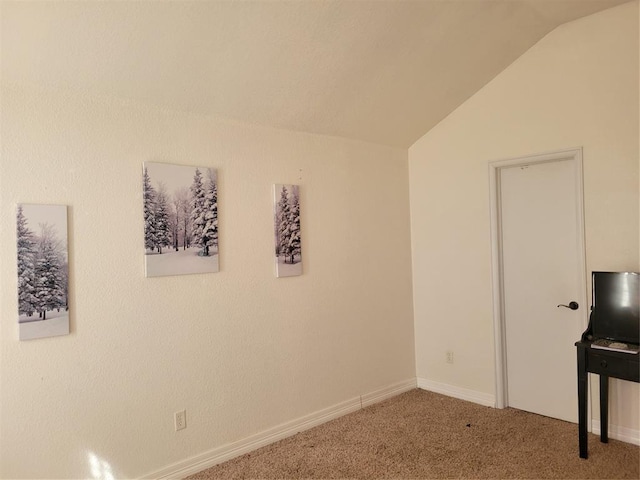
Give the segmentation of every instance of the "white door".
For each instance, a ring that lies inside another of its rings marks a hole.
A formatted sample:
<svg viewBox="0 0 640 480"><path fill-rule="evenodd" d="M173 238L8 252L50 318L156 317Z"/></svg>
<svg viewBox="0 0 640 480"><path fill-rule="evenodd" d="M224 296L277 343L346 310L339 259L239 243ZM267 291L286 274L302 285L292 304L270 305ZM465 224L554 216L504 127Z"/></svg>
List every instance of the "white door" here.
<svg viewBox="0 0 640 480"><path fill-rule="evenodd" d="M533 157L524 163L499 167L498 180L502 270L503 338L505 343L506 383L506 402L507 406L577 423L577 388L575 344L584 329L588 308L586 301L582 212L581 161L579 155L558 155L544 158L538 164ZM580 304L577 310L557 306L573 302Z"/></svg>

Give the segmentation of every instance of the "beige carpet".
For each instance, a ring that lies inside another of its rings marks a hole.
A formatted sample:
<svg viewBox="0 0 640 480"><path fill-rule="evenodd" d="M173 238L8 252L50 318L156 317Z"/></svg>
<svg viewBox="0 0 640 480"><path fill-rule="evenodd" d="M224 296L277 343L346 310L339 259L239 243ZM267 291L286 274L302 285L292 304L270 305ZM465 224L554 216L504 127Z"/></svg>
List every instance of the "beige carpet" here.
<svg viewBox="0 0 640 480"><path fill-rule="evenodd" d="M244 479L356 478L365 479L388 478L406 479L410 478L517 479L568 478L577 479L638 479L640 475L640 447L614 440L601 444L598 437L589 433L589 460L578 458L577 425L513 409L499 410L416 389L386 401L358 411L193 475L188 479Z"/></svg>

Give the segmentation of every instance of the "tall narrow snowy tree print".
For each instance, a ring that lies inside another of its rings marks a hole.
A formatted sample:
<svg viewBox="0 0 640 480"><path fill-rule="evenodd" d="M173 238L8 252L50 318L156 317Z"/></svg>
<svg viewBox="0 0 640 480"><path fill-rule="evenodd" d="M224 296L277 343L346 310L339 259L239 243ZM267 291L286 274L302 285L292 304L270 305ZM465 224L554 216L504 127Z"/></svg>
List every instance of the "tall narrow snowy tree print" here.
<svg viewBox="0 0 640 480"><path fill-rule="evenodd" d="M206 167L185 166L161 163L145 162L143 166L143 200L145 263L147 277L215 272L219 271L218 250L217 170Z"/></svg>
<svg viewBox="0 0 640 480"><path fill-rule="evenodd" d="M295 185L275 184L274 189L274 212L276 277L296 276L302 274L301 237L299 186Z"/></svg>
<svg viewBox="0 0 640 480"><path fill-rule="evenodd" d="M67 212L67 206L19 204L16 213L18 297L19 340L25 340L69 334L68 286Z"/></svg>

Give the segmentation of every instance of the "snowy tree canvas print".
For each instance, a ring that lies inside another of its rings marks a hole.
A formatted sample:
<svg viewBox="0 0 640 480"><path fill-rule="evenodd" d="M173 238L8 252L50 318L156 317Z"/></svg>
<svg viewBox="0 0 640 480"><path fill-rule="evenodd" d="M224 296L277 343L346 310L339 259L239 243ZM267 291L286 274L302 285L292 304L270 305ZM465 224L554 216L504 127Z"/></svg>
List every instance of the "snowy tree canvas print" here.
<svg viewBox="0 0 640 480"><path fill-rule="evenodd" d="M67 206L54 205L18 204L16 220L17 228L17 259L19 340L25 340L69 334L68 283Z"/></svg>
<svg viewBox="0 0 640 480"><path fill-rule="evenodd" d="M216 169L159 163L145 162L143 166L143 199L145 264L147 277L215 272L219 272L218 249L218 233L217 174Z"/></svg>
<svg viewBox="0 0 640 480"><path fill-rule="evenodd" d="M276 277L296 276L302 274L300 205L299 186L294 185L275 184L274 188L275 240Z"/></svg>

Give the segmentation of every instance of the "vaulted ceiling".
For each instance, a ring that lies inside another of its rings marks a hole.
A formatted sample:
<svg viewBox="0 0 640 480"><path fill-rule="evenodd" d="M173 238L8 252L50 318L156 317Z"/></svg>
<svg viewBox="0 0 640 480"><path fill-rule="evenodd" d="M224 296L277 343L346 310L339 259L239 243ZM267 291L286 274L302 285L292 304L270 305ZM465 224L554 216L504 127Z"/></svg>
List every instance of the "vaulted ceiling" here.
<svg viewBox="0 0 640 480"><path fill-rule="evenodd" d="M67 89L131 99L170 108L292 130L339 136L402 147L412 144L556 26L622 3L627 0L425 0L161 1L112 1L84 1L16 2L1 1L1 57L3 82Z"/></svg>

